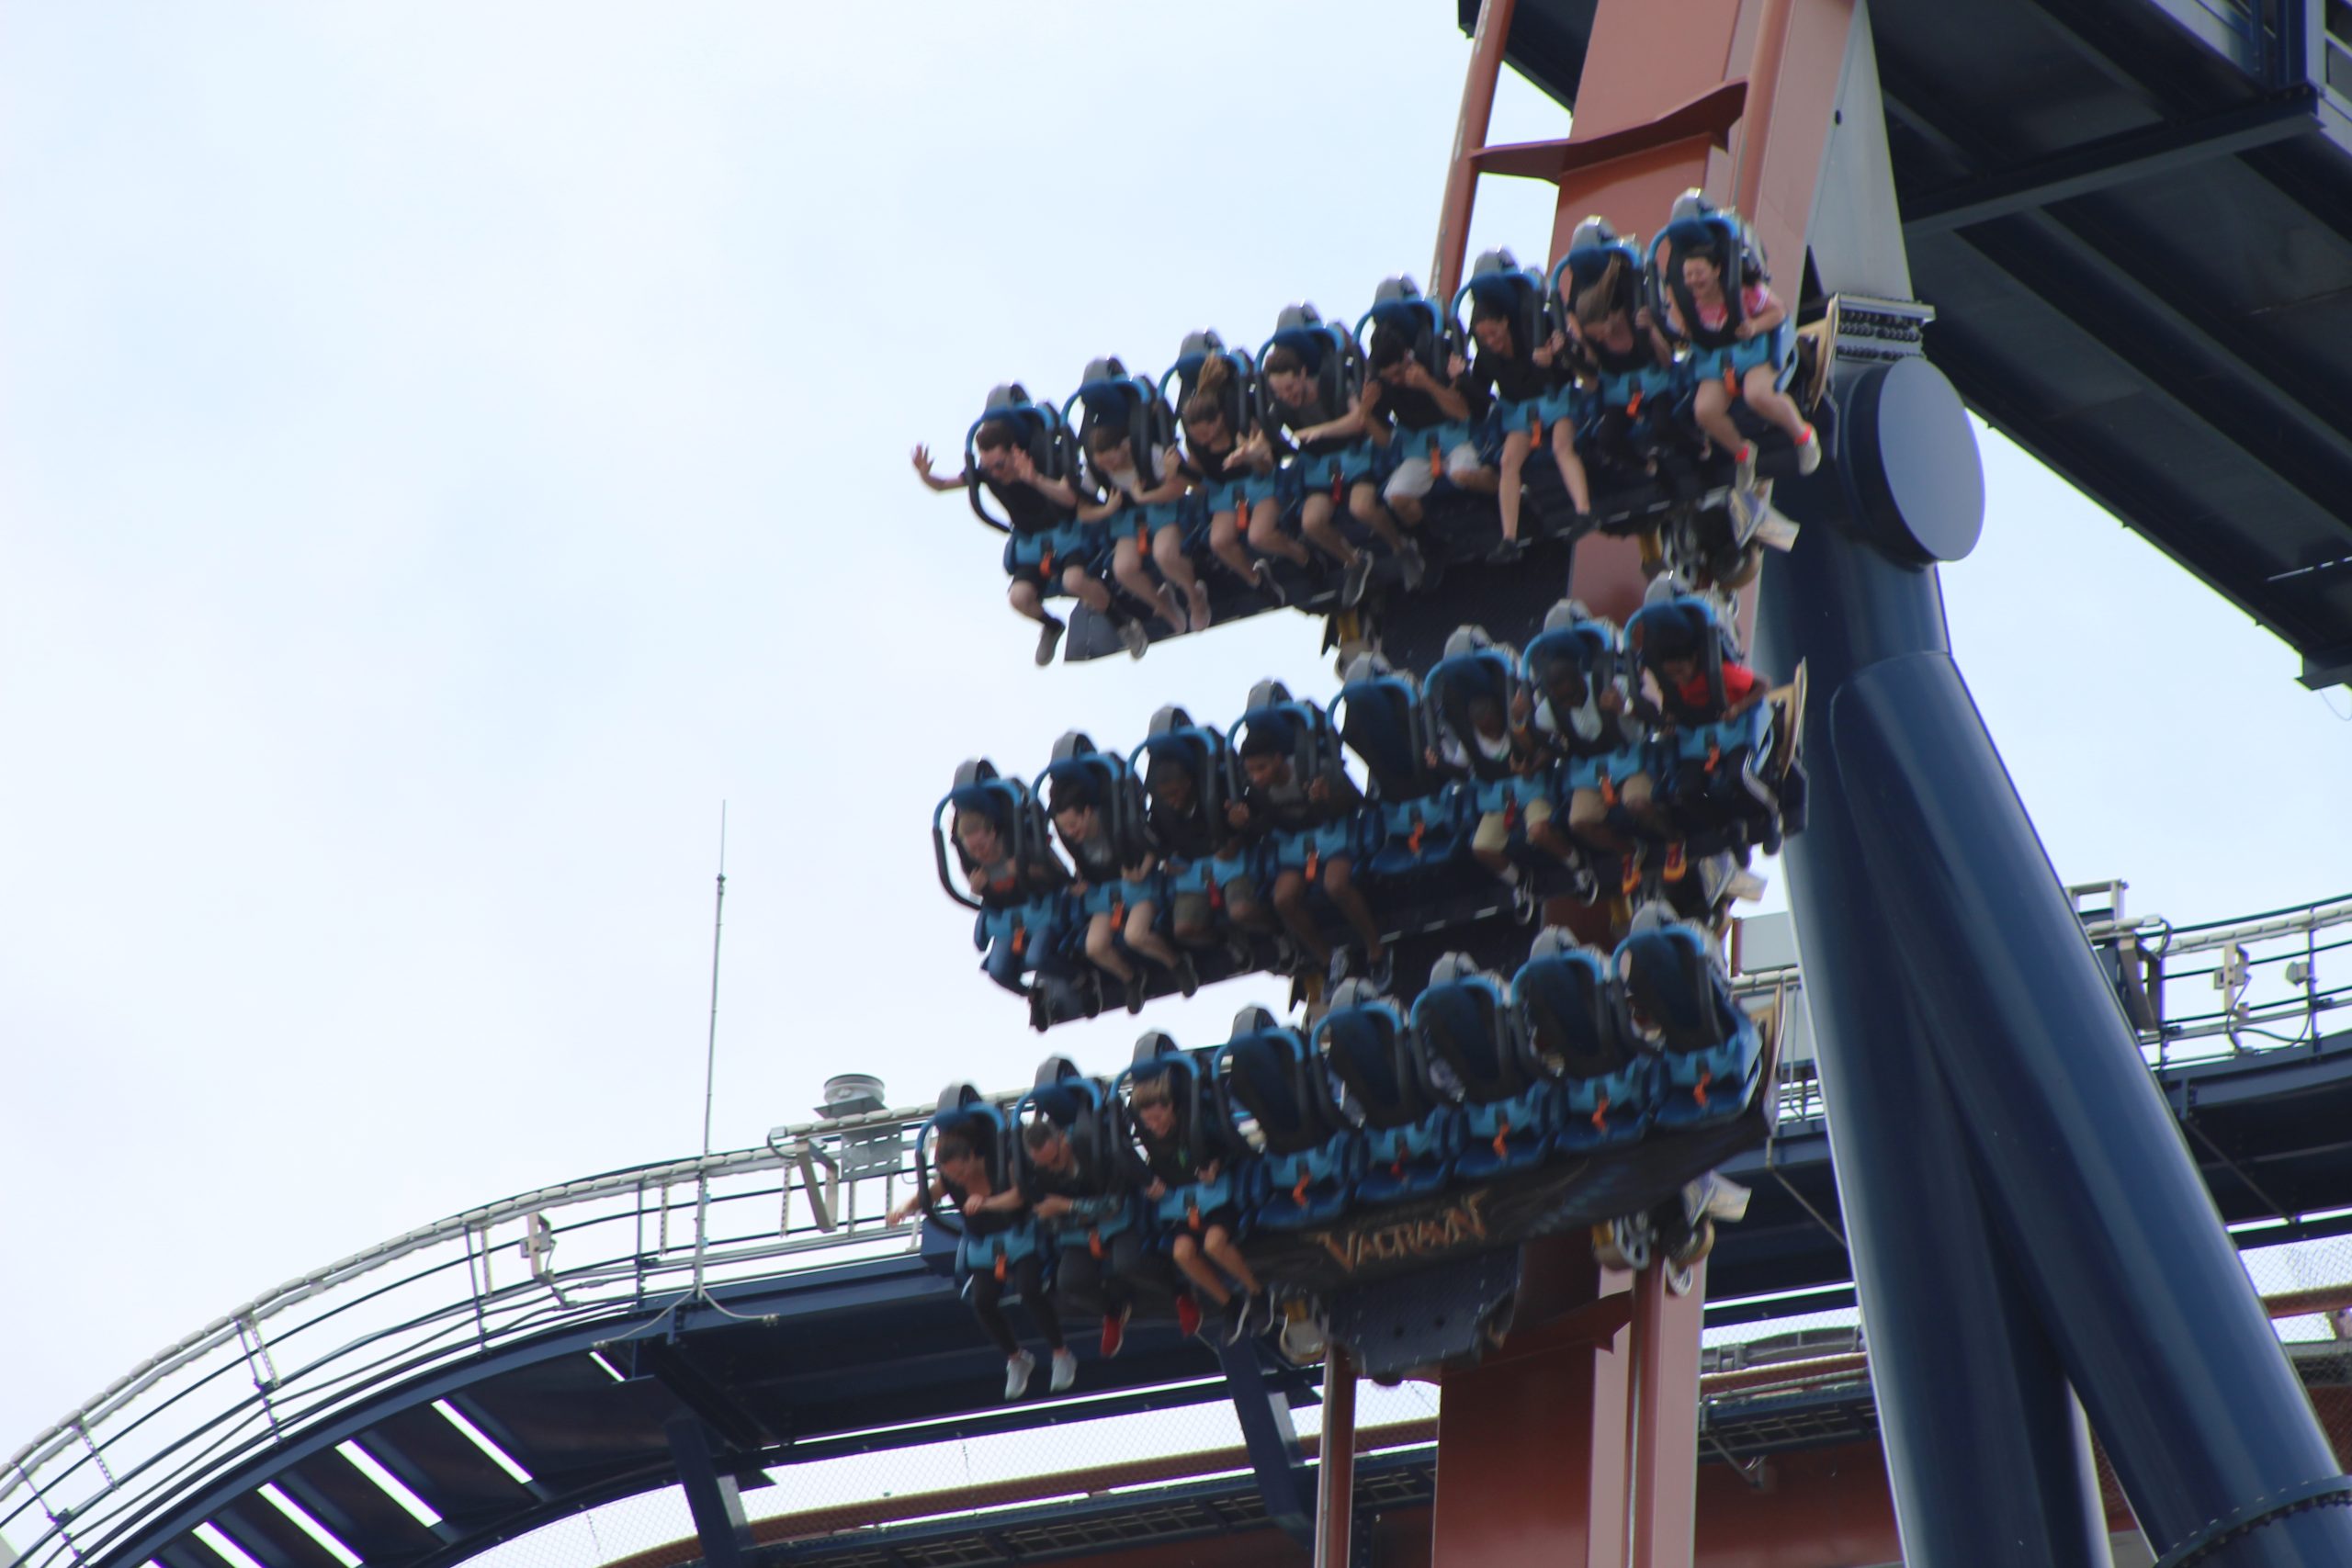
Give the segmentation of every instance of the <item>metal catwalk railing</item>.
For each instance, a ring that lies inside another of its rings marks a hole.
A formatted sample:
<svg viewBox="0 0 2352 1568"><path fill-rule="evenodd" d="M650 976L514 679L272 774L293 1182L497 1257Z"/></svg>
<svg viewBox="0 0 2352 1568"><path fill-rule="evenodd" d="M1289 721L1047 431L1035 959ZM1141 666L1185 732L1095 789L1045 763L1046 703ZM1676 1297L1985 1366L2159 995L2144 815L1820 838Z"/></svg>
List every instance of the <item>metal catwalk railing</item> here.
<svg viewBox="0 0 2352 1568"><path fill-rule="evenodd" d="M521 1194L415 1230L299 1278L243 1305L147 1360L15 1453L0 1474L0 1568L55 1568L93 1559L160 1510L319 1419L404 1380L553 1327L660 1315L710 1287L907 1251L912 1233L882 1222L910 1173L910 1135L928 1113L910 1110L776 1129L764 1147L620 1171ZM2341 976L2352 938L2321 939L2352 924L2352 900L2336 900L2233 922L2190 927L2120 918L2120 908L2085 912L2089 935L2142 974L2154 1017L2142 1036L2152 1064L2245 1050L2290 1048L2318 1037L2324 1013L2352 999L2352 983L2322 984L2323 959ZM1819 1117L1818 1081L1801 1038L1784 1058L1779 1089L1783 1122ZM1794 966L1740 976L1737 988L1753 998L1773 994L1801 1020ZM2222 1006L2192 1012L2187 998L2220 986Z"/></svg>
<svg viewBox="0 0 2352 1568"><path fill-rule="evenodd" d="M2328 1033L2332 1012L2352 1006L2352 897L2327 899L2235 919L2177 927L2160 917L2127 915L2124 882L2110 882L2070 887L2087 935L2105 964L2150 1066L2159 1066L2317 1044ZM1735 979L1735 991L1751 1000L1777 994L1797 1005L1781 1062L1803 1077L1810 1071L1811 1045L1802 1012L1802 981L1796 963L1770 960L1743 968ZM1809 1113L1819 1114L1818 1100L1808 1099ZM1801 1113L1784 1100L1783 1114Z"/></svg>
<svg viewBox="0 0 2352 1568"><path fill-rule="evenodd" d="M420 1228L294 1280L241 1306L144 1362L11 1456L0 1476L0 1564L43 1568L91 1559L160 1509L317 1419L384 1387L555 1326L643 1317L689 1302L707 1287L906 1252L912 1231L882 1224L908 1168L907 1134L926 1113L904 1111L776 1130L765 1147L620 1171L521 1194Z"/></svg>

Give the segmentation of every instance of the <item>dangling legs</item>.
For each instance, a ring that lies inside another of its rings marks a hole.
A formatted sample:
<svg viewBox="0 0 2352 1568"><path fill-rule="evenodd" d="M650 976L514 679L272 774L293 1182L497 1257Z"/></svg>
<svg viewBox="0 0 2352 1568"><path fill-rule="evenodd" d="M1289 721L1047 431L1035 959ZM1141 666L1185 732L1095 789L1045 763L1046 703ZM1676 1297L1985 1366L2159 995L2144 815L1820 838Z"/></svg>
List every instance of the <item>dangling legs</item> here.
<svg viewBox="0 0 2352 1568"><path fill-rule="evenodd" d="M1246 584L1257 581L1256 565L1243 542L1238 519L1233 511L1217 512L1212 516L1209 537L1211 552Z"/></svg>
<svg viewBox="0 0 2352 1568"><path fill-rule="evenodd" d="M1310 567L1313 559L1305 546L1283 532L1279 525L1281 507L1277 498L1260 500L1252 508L1246 533L1249 545L1261 556L1275 556L1301 568Z"/></svg>
<svg viewBox="0 0 2352 1568"><path fill-rule="evenodd" d="M1198 1241L1188 1234L1176 1235L1170 1253L1177 1267L1198 1292L1218 1307L1223 1307L1231 1300L1233 1292L1217 1267L1204 1257Z"/></svg>
<svg viewBox="0 0 2352 1568"><path fill-rule="evenodd" d="M1539 797L1524 803L1522 813L1526 839L1531 847L1555 859L1565 862L1574 857L1574 847L1555 824L1554 808L1550 799Z"/></svg>
<svg viewBox="0 0 2352 1568"><path fill-rule="evenodd" d="M1624 840L1607 825L1608 808L1598 787L1577 788L1571 795L1567 822L1568 830L1574 839L1597 853L1604 855L1623 855L1628 847ZM1646 783L1644 779L1645 802L1646 806Z"/></svg>
<svg viewBox="0 0 2352 1568"><path fill-rule="evenodd" d="M1136 903L1129 910L1125 931L1125 942L1129 950L1167 969L1175 970L1183 957L1170 942L1154 929L1158 909L1152 901Z"/></svg>
<svg viewBox="0 0 2352 1568"><path fill-rule="evenodd" d="M1696 423L1723 453L1736 456L1746 444L1729 412L1731 396L1720 377L1711 377L1700 382L1695 391L1692 412Z"/></svg>
<svg viewBox="0 0 2352 1568"><path fill-rule="evenodd" d="M1386 950L1380 929L1363 893L1353 881L1351 857L1335 854L1326 862L1323 878L1324 889L1363 943L1369 964L1378 966L1385 957Z"/></svg>
<svg viewBox="0 0 2352 1568"><path fill-rule="evenodd" d="M1416 527L1423 518L1422 500L1433 487L1437 474L1427 456L1415 456L1401 459L1380 492L1380 499L1391 513L1405 526Z"/></svg>
<svg viewBox="0 0 2352 1568"><path fill-rule="evenodd" d="M1306 908L1307 889L1304 873L1295 867L1281 870L1272 892L1272 902L1284 925L1304 952L1317 966L1329 964L1330 950Z"/></svg>
<svg viewBox="0 0 2352 1568"><path fill-rule="evenodd" d="M1588 516L1592 511L1591 492L1586 468L1576 447L1573 426L1566 420L1555 423L1550 431L1552 451L1557 470L1577 513Z"/></svg>
<svg viewBox="0 0 2352 1568"><path fill-rule="evenodd" d="M1403 533L1401 525L1418 525L1421 515L1417 500L1410 502L1408 510L1384 503L1382 488L1367 478L1355 483L1350 490L1350 513L1375 534L1396 555L1402 570L1404 585L1408 592L1419 587L1425 570L1423 559L1416 544Z"/></svg>
<svg viewBox="0 0 2352 1568"><path fill-rule="evenodd" d="M1151 543L1152 558L1164 580L1184 594L1190 612L1190 625L1194 631L1207 628L1211 618L1209 592L1184 547L1182 525L1170 523L1154 533Z"/></svg>
<svg viewBox="0 0 2352 1568"><path fill-rule="evenodd" d="M1301 532L1306 538L1338 562L1343 569L1351 567L1360 553L1346 539L1335 524L1335 508L1329 491L1318 491L1304 498L1301 510Z"/></svg>
<svg viewBox="0 0 2352 1568"><path fill-rule="evenodd" d="M1124 589L1152 609L1175 633L1182 634L1189 625L1163 585L1154 580L1144 565L1144 551L1133 535L1120 537L1114 550L1114 576Z"/></svg>
<svg viewBox="0 0 2352 1568"><path fill-rule="evenodd" d="M1491 874L1508 882L1516 880L1516 869L1509 859L1507 849L1510 833L1509 819L1505 811L1496 810L1481 814L1471 841L1473 857Z"/></svg>
<svg viewBox="0 0 2352 1568"><path fill-rule="evenodd" d="M1499 479L1496 469L1485 465L1478 448L1471 443L1464 442L1453 446L1445 456L1444 476L1456 489L1476 494L1497 494L1499 489Z"/></svg>
<svg viewBox="0 0 2352 1568"><path fill-rule="evenodd" d="M1532 439L1524 428L1514 428L1506 434L1499 458L1498 486L1497 493L1502 539L1507 543L1516 541L1519 536L1523 482L1523 468L1532 446ZM1589 511L1589 505L1579 505L1578 510Z"/></svg>
<svg viewBox="0 0 2352 1568"><path fill-rule="evenodd" d="M1202 1250L1247 1294L1255 1296L1264 1290L1225 1226L1213 1224L1207 1227L1202 1241Z"/></svg>
<svg viewBox="0 0 2352 1568"><path fill-rule="evenodd" d="M1064 569L1062 582L1065 589L1071 596L1097 614L1114 619L1112 596L1106 585L1085 567L1074 564Z"/></svg>
<svg viewBox="0 0 2352 1568"><path fill-rule="evenodd" d="M1091 916L1085 939L1085 950L1090 961L1125 985L1131 985L1136 976L1134 967L1119 951L1115 938L1115 923L1112 915L1107 911Z"/></svg>
<svg viewBox="0 0 2352 1568"><path fill-rule="evenodd" d="M1752 367L1741 379L1741 397L1754 412L1789 435L1792 442L1803 443L1811 430L1794 400L1776 386L1776 371L1770 364Z"/></svg>
<svg viewBox="0 0 2352 1568"><path fill-rule="evenodd" d="M1041 667L1050 664L1065 629L1065 623L1045 608L1041 583L1035 574L1035 568L1023 568L1024 575L1014 576L1009 587L1008 601L1016 613L1038 624L1040 634L1035 655L1035 662Z"/></svg>

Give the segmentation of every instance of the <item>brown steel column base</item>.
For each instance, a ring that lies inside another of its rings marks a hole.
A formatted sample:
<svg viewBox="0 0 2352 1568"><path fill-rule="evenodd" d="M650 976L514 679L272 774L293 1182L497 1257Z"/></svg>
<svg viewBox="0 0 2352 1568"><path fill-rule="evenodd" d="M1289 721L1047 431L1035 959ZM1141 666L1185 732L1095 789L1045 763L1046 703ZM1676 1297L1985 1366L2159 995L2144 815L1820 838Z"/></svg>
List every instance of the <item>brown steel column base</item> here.
<svg viewBox="0 0 2352 1568"><path fill-rule="evenodd" d="M1628 1441L1632 1468L1632 1568L1685 1568L1693 1562L1701 1357L1705 1264L1695 1265L1689 1292L1678 1296L1667 1288L1662 1269L1654 1267L1635 1279L1631 1334L1634 1388Z"/></svg>
<svg viewBox="0 0 2352 1568"><path fill-rule="evenodd" d="M1628 1340L1634 1303L1631 1276L1601 1270L1575 1239L1530 1248L1520 1324L1504 1347L1471 1368L1446 1370L1440 1412L1437 1496L1432 1511L1431 1562L1435 1568L1517 1568L1532 1562L1567 1568L1620 1568L1625 1560L1626 1436L1630 1392Z"/></svg>

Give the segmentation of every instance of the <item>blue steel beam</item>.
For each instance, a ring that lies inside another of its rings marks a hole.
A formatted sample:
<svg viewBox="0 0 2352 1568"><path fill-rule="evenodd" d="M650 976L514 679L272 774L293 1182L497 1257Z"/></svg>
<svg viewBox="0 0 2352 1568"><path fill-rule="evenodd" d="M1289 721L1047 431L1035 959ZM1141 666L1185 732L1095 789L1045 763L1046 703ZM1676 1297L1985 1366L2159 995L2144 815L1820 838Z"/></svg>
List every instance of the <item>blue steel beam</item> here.
<svg viewBox="0 0 2352 1568"><path fill-rule="evenodd" d="M1882 427L1883 454L1845 452L1834 470L1783 487L1776 502L1808 527L1764 585L1761 657L1775 669L1807 663L1813 694L1805 720L1813 784L1808 830L1790 842L1786 862L1864 1309L1887 1371L1878 1384L1892 1461L1898 1429L1963 1428L1975 1464L2001 1452L2008 1378L1951 1393L1957 1404L1921 1407L1902 1381L1947 1350L1926 1338L1951 1332L1959 1314L1928 1311L1917 1292L1970 1290L1983 1256L1972 1236L1923 1227L1884 1195L1916 1193L1925 1176L1978 1193L2013 1281L2005 1311L2013 1365L2053 1371L2033 1320L2083 1397L2144 1529L2161 1551L2199 1541L2210 1523L2335 1476L2335 1466L2120 1011L1951 660L1934 571L1897 566L1868 543L1862 505L1841 479L1862 462L1905 463L1939 439L1970 439L1954 395L1945 434ZM2209 1562L2242 1566L2352 1560L2352 1509L2290 1513L2213 1545ZM1905 1541L1921 1562L2065 1562L2042 1555L1947 1556L1906 1505ZM1914 1029L1889 1034L1869 988L1894 978ZM2062 1485L2064 1461L2044 1454L2043 1483ZM1842 389L1849 399L1882 389L1883 376Z"/></svg>
<svg viewBox="0 0 2352 1568"><path fill-rule="evenodd" d="M1789 622L1820 616L1826 593L1803 574L1806 569L1838 574L1837 593L1864 617L1889 616L1883 634L1912 640L1941 630L1931 579L1832 536L1833 519L1809 515L1792 558L1768 566L1759 660L1778 671L1807 660L1808 825L1784 849L1842 1207L1869 1343L1888 1472L1906 1561L1915 1568L1970 1568L1989 1562L2044 1568L2107 1568L2109 1540L2081 1423L2062 1367L1989 1226L1968 1171L1973 1158L1947 1090L1933 1070L1918 1001L1873 900L1851 800L1819 742L1819 718L1851 672L1814 638L1794 649ZM1884 572L1925 579L1930 591L1908 603L1866 591ZM1796 514L1783 487L1775 503Z"/></svg>
<svg viewBox="0 0 2352 1568"><path fill-rule="evenodd" d="M1313 1502L1288 1399L1283 1389L1267 1377L1257 1341L1246 1340L1237 1345L1219 1345L1216 1354L1225 1373L1262 1502L1271 1519L1295 1540L1313 1545Z"/></svg>
<svg viewBox="0 0 2352 1568"><path fill-rule="evenodd" d="M2316 131L2315 95L2306 91L2181 121L2165 123L2123 133L1928 192L1903 203L1905 239L1949 231L2067 200L2135 180L2156 177L2204 159L2232 155Z"/></svg>
<svg viewBox="0 0 2352 1568"><path fill-rule="evenodd" d="M718 1467L712 1435L700 1417L690 1413L671 1419L664 1429L707 1568L745 1568L752 1541L736 1476Z"/></svg>

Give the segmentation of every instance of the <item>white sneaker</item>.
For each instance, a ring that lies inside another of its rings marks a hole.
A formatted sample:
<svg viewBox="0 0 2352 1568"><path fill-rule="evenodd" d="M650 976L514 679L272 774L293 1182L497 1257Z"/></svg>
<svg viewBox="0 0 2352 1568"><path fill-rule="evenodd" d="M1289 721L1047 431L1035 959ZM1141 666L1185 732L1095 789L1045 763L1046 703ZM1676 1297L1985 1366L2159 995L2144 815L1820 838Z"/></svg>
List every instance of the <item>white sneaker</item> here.
<svg viewBox="0 0 2352 1568"><path fill-rule="evenodd" d="M1756 480L1757 454L1754 443L1743 443L1735 455L1735 468L1734 488L1742 492L1754 490Z"/></svg>
<svg viewBox="0 0 2352 1568"><path fill-rule="evenodd" d="M1143 658L1149 646L1149 635L1140 621L1129 619L1119 624L1118 634L1121 642L1131 659L1137 660Z"/></svg>
<svg viewBox="0 0 2352 1568"><path fill-rule="evenodd" d="M1066 1392L1073 1385L1078 1371L1078 1361L1073 1352L1065 1348L1054 1352L1051 1359L1049 1391L1057 1393Z"/></svg>
<svg viewBox="0 0 2352 1568"><path fill-rule="evenodd" d="M1008 1359L1004 1397L1007 1402L1018 1400L1024 1394L1031 1376L1035 1367L1035 1359L1032 1353L1023 1350Z"/></svg>
<svg viewBox="0 0 2352 1568"><path fill-rule="evenodd" d="M1811 425L1807 425L1796 446L1799 475L1810 475L1818 468L1821 459L1821 446L1816 432Z"/></svg>

